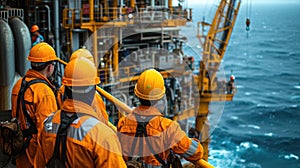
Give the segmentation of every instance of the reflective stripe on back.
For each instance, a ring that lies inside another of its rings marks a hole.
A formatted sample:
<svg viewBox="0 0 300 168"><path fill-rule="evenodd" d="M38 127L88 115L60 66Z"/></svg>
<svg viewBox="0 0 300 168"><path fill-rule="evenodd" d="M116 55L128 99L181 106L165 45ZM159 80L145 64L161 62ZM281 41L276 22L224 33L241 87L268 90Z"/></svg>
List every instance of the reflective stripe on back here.
<svg viewBox="0 0 300 168"><path fill-rule="evenodd" d="M93 117L91 117L88 119L83 123L82 124L79 128L75 128L71 126L68 131L68 132L67 136L77 140L81 141L94 126L99 123L99 120L98 120Z"/></svg>
<svg viewBox="0 0 300 168"><path fill-rule="evenodd" d="M100 122L101 121L99 121L93 117L91 117L84 121L79 128L76 128L72 126L69 127L67 135L68 137L81 141L94 126ZM51 118L47 119L47 121L45 123L45 132L55 134L57 134L60 124L54 123L52 123L52 121L53 117L51 115ZM80 119L79 117L77 120ZM76 120L73 122L74 123Z"/></svg>

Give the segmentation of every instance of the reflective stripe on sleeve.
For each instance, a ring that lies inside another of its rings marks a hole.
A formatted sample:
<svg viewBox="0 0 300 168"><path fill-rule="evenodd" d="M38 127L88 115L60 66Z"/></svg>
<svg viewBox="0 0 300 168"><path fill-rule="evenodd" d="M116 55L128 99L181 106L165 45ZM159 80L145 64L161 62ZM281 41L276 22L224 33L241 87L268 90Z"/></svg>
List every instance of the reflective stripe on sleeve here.
<svg viewBox="0 0 300 168"><path fill-rule="evenodd" d="M189 148L182 156L186 158L190 158L189 157L194 155L198 147L199 143L194 140L192 140L192 142Z"/></svg>

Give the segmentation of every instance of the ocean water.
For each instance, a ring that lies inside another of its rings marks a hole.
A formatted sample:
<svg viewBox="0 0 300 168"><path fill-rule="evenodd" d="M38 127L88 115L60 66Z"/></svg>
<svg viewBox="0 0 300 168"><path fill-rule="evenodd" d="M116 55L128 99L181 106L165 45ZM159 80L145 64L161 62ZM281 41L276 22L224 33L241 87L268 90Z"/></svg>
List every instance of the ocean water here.
<svg viewBox="0 0 300 168"><path fill-rule="evenodd" d="M238 90L232 102L226 102L222 117L211 137L209 162L217 167L244 168L279 168L283 167L296 168L300 168L300 2L296 4L253 4L250 17L251 21L250 31L247 33L245 29L246 11L246 7L244 3L240 10L237 20L223 63L226 74L229 79L231 69L236 78L236 83ZM203 12L201 7L194 7L194 18L201 20Z"/></svg>

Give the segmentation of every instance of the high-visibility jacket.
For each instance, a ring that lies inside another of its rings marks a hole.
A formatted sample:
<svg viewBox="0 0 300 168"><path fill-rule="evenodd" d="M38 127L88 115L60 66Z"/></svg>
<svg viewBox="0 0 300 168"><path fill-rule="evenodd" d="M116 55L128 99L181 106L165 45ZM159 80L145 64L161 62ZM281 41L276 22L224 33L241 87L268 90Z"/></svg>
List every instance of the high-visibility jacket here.
<svg viewBox="0 0 300 168"><path fill-rule="evenodd" d="M155 158L154 154L158 154L165 162L167 158L171 149L177 154L181 155L186 159L193 162L198 160L202 158L203 154L203 148L200 143L193 139L188 138L184 131L182 131L178 123L169 119L163 117L161 113L154 107L143 106L139 106L133 110L133 112L124 117L119 120L117 128L119 133L118 136L122 146L123 156L126 161L129 160L129 157L142 156L144 161L148 165L157 166L161 166L161 163ZM133 144L137 128L137 124L136 115L147 117L152 117L146 127L148 137L143 137L142 143L139 143L139 140L136 140L136 144ZM153 149L156 153L152 153L150 148L147 146L151 145ZM149 141L146 141L145 138L148 138ZM132 146L136 148L132 150ZM143 144L142 148L141 144Z"/></svg>
<svg viewBox="0 0 300 168"><path fill-rule="evenodd" d="M57 111L57 105L54 93L53 91L55 88L48 79L38 72L31 69L26 72L25 79L27 82L36 79L42 79L48 83L48 85L44 83L39 83L33 84L25 91L24 96L25 103L26 109L29 113L30 116L35 124L38 131L38 134L33 134L29 145L26 150L26 154L24 154L16 159L16 163L17 167L32 167L37 145L37 137L41 130L42 124L45 118L54 111ZM22 106L20 102L17 102L19 90L20 90L22 79L19 79L12 89L12 95L11 99L12 105L12 117L16 117L17 103L20 103L20 110ZM18 112L19 116L20 125L22 130L27 129L25 118L26 118L21 110Z"/></svg>
<svg viewBox="0 0 300 168"><path fill-rule="evenodd" d="M96 92L91 106L96 112L99 117L99 120L107 124L108 122L108 115L106 111L106 107L102 98L101 95L100 95ZM64 95L65 90L65 86L63 85L62 85L57 92L57 95L56 95L58 103L60 106L61 107L65 98Z"/></svg>
<svg viewBox="0 0 300 168"><path fill-rule="evenodd" d="M83 102L70 99L66 99L63 103L62 110L66 111L71 114L77 112L78 118L70 126L67 132L66 151L66 163L67 167L101 167L105 168L118 167L124 168L126 165L122 157L121 146L115 133L105 124L99 121L96 113L94 112L92 107ZM39 143L39 147L35 161L35 167L45 167L46 163L50 160L53 155L56 138L61 119L60 117L61 112L60 110L52 114L45 120Z"/></svg>
<svg viewBox="0 0 300 168"><path fill-rule="evenodd" d="M38 35L32 35L31 39L32 41L32 46L34 46L39 43L44 42L44 37L40 34L38 32Z"/></svg>

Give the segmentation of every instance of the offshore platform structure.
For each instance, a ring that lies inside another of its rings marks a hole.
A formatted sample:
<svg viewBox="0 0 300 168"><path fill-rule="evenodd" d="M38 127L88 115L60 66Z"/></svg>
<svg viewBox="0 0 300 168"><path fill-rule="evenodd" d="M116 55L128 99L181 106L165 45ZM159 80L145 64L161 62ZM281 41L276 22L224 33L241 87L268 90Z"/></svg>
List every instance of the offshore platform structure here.
<svg viewBox="0 0 300 168"><path fill-rule="evenodd" d="M235 92L227 92L223 82L217 81L217 73L227 47L240 5L236 0L221 0L212 23L199 22L197 36L202 46L202 59L200 63L199 72L195 73L193 69L194 57L185 54L184 45L188 40L180 32L182 27L186 26L189 21L193 21L192 9L185 8L186 4L183 0L178 0L179 4L174 5L172 0L14 0L10 1L0 0L0 14L1 34L5 34L0 40L15 39L3 42L3 48L0 47L1 59L4 65L0 75L0 91L8 95L17 78L24 75L29 66L26 59L31 46L22 47L30 41L29 27L36 23L40 28L40 32L48 43L54 47L58 56L63 60L67 62L71 53L81 47L85 47L92 52L101 82L100 86L106 91L98 89L105 98L110 119L112 123L117 123L119 116L125 112L130 112L130 107L138 106L138 100L133 93L134 86L141 72L148 68L157 68L164 77L166 89L166 97L161 104L168 105L161 108L165 116L177 120L186 120L191 117L196 117L196 130L201 133L199 138L204 146L205 152L204 159L208 159L209 128L207 124L207 117L209 113L209 106L212 101L231 101ZM1 99L1 111L10 110L10 96ZM63 65L57 65L56 81L59 85L64 69ZM9 20L16 20L18 26L13 26L14 22ZM17 28L24 31L15 34ZM210 28L208 32L204 31L206 27ZM14 51L13 43L16 47L16 55Z"/></svg>

